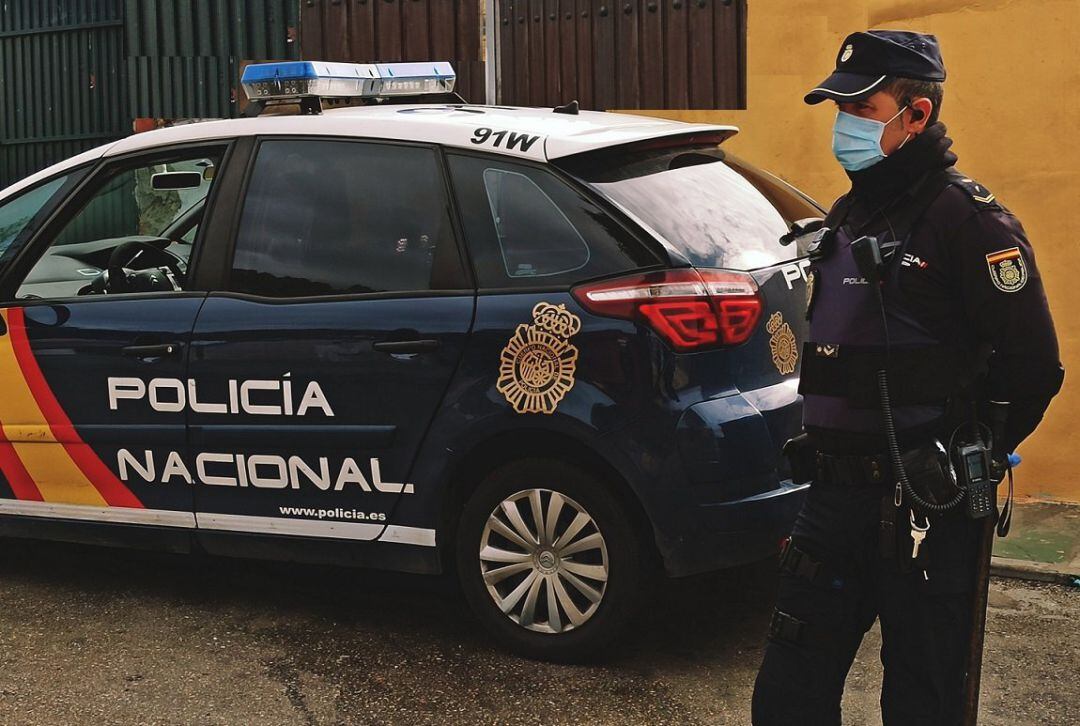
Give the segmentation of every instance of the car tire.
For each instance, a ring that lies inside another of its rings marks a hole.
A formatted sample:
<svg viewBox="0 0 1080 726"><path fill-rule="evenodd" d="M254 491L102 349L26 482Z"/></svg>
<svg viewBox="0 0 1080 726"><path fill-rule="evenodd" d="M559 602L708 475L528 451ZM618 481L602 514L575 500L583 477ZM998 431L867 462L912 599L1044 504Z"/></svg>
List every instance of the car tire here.
<svg viewBox="0 0 1080 726"><path fill-rule="evenodd" d="M543 459L523 459L500 466L481 481L463 507L456 539L456 569L467 602L486 630L510 650L530 658L559 662L583 662L601 657L635 619L649 592L654 571L652 551L628 506L602 480L571 464ZM541 518L535 519L538 502Z"/></svg>

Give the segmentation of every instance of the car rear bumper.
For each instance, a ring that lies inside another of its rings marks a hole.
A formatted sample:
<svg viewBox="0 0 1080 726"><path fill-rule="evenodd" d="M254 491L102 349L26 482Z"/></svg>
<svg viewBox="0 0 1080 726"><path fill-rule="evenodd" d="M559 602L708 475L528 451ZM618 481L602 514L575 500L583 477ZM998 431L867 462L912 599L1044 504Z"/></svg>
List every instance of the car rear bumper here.
<svg viewBox="0 0 1080 726"><path fill-rule="evenodd" d="M667 574L677 577L730 567L763 559L779 551L782 539L788 536L805 498L808 485L796 485L787 480L779 483L775 489L732 501L696 505L686 520L693 523L683 535L669 540L660 548Z"/></svg>

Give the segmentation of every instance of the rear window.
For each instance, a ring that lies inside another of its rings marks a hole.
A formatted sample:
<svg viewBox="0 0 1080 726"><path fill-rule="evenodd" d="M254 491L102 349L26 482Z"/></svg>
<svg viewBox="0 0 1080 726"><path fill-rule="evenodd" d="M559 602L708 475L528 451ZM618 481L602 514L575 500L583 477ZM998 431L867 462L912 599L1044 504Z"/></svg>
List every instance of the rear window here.
<svg viewBox="0 0 1080 726"><path fill-rule="evenodd" d="M611 150L581 155L562 161L560 165L617 204L686 256L695 266L749 270L775 265L798 256L798 249L778 242L795 220L822 216L822 211L784 182L710 145L671 148Z"/></svg>

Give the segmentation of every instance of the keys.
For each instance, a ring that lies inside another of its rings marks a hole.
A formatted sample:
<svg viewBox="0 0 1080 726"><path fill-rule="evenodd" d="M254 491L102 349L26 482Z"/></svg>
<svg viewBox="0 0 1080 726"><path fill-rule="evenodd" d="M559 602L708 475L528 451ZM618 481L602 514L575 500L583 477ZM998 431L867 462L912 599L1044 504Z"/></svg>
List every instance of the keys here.
<svg viewBox="0 0 1080 726"><path fill-rule="evenodd" d="M920 547L930 528L929 518L925 516L925 525L920 527L917 523L914 511L910 511L909 516L911 531L911 535L913 542L913 548L911 557L913 560L917 559Z"/></svg>

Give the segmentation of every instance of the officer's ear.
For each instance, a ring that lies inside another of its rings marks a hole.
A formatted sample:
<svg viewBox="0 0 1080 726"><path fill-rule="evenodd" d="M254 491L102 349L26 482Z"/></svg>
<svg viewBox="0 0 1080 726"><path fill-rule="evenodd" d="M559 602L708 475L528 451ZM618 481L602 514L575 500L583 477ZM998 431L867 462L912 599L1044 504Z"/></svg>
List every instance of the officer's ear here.
<svg viewBox="0 0 1080 726"><path fill-rule="evenodd" d="M927 125L933 109L933 104L931 100L925 97L914 99L909 103L909 108L908 117L905 130L911 133L918 134L922 132Z"/></svg>

